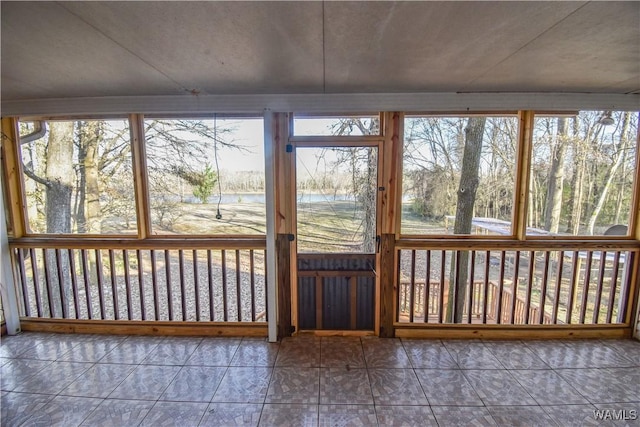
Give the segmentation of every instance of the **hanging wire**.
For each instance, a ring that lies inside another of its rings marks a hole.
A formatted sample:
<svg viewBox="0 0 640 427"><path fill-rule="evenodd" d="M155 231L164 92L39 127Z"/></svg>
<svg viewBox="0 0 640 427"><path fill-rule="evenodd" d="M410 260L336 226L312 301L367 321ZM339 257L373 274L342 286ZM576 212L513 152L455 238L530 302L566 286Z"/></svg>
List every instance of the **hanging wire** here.
<svg viewBox="0 0 640 427"><path fill-rule="evenodd" d="M220 211L220 207L222 196L221 184L220 179L220 171L218 159L218 153L217 144L218 140L217 135L217 113L214 113L214 155L216 170L217 179L218 187L218 198L216 218L218 220L222 219L222 215Z"/></svg>

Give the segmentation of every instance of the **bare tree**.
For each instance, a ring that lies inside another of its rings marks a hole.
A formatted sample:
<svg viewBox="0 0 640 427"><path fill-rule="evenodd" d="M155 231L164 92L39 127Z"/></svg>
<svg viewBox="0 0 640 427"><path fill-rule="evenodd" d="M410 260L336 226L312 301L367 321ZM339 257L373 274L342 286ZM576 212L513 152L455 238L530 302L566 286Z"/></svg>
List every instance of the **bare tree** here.
<svg viewBox="0 0 640 427"><path fill-rule="evenodd" d="M634 151L634 135L637 130L636 115L630 112L612 112L613 124L606 124L602 119L606 113L601 111L583 111L574 117L537 117L534 135L534 154L532 159L528 225L543 228L554 233L562 232L572 234L598 234L597 225L618 224L629 213L631 188L633 180L631 172L635 167L633 157L628 154Z"/></svg>
<svg viewBox="0 0 640 427"><path fill-rule="evenodd" d="M486 117L470 117L465 130L465 139L462 169L458 191L454 229L454 234L469 234L471 230L477 189L479 182L479 170ZM460 250L459 260L452 262L452 272L457 264L460 268L452 273L452 278L457 272L457 277L450 284L447 317L448 322L461 323L465 301L465 294L468 284L469 252ZM455 302L455 318L453 307Z"/></svg>
<svg viewBox="0 0 640 427"><path fill-rule="evenodd" d="M73 122L52 122L49 127L45 161L44 175L40 176L34 170L25 166L24 171L32 179L45 187L46 232L52 234L71 233L71 203L74 181L73 158ZM60 317L68 308L69 279L69 265L65 252L62 256L62 264L60 268L62 275L62 283L59 282L57 274L51 274L50 279L50 286L45 287L44 292L51 288L51 294L44 298L46 308L50 299L52 305L48 307L53 317ZM55 250L46 249L48 271L57 271Z"/></svg>
<svg viewBox="0 0 640 427"><path fill-rule="evenodd" d="M586 146L585 140L579 137L579 123L577 118L573 120L573 140L573 172L571 182L571 196L569 201L570 209L570 214L568 219L566 232L575 235L579 234L580 225L582 217L582 213L584 192L584 183L586 171L587 154L588 150Z"/></svg>
<svg viewBox="0 0 640 427"><path fill-rule="evenodd" d="M80 121L77 127L78 173L79 184L76 196L76 217L77 231L80 233L88 233L99 234L101 231L101 209L100 202L98 145L103 139L103 127L104 125L102 121Z"/></svg>
<svg viewBox="0 0 640 427"><path fill-rule="evenodd" d="M375 252L376 232L376 207L377 185L377 152L371 148L364 150L356 148L334 149L338 154L338 162L349 165L351 173L352 187L353 194L363 210L362 227L363 242L361 250L367 253ZM373 119L366 121L358 117L342 119L334 126L333 133L337 135L351 135L356 129L363 135L374 135L379 133L379 119Z"/></svg>
<svg viewBox="0 0 640 427"><path fill-rule="evenodd" d="M184 212L181 206L189 196L199 197L194 193L205 195L196 188L204 184L210 187L203 201L217 190L221 191L222 186L226 181L226 177L219 173L216 160L221 150L247 151L247 148L239 144L231 138L233 127L228 125L220 126L216 120L184 119L169 120L164 118L145 121L146 150L150 189L150 199L153 223L168 231L174 231L174 224Z"/></svg>
<svg viewBox="0 0 640 427"><path fill-rule="evenodd" d="M603 185L600 194L589 219L587 229L589 234L593 235L596 221L605 203L607 196L612 184L614 176L622 163L624 155L628 148L628 133L630 122L630 113L626 111L623 115L623 122L621 130L618 137L618 144L611 143L615 146L614 156L611 165L607 170L603 181Z"/></svg>
<svg viewBox="0 0 640 427"><path fill-rule="evenodd" d="M459 170L458 147L463 145L461 120L455 119L424 117L410 120L405 139L405 146L403 152L403 162L407 167L403 181L405 189L413 195L413 201L411 207L412 212L424 218L434 220L441 220L447 215L453 214L455 207L455 195Z"/></svg>
<svg viewBox="0 0 640 427"><path fill-rule="evenodd" d="M551 152L551 166L549 170L545 209L544 214L544 225L545 229L553 233L557 233L559 228L562 204L564 177L564 166L566 153L568 144L567 131L567 118L559 117L557 120L557 130L555 140Z"/></svg>

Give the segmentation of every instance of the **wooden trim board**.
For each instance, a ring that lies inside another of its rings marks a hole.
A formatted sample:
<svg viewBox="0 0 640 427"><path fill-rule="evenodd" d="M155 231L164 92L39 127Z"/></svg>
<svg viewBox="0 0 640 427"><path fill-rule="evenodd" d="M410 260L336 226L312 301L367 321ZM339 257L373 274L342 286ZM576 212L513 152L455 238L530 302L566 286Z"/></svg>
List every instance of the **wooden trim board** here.
<svg viewBox="0 0 640 427"><path fill-rule="evenodd" d="M43 319L21 318L21 331L42 332L72 333L110 334L117 335L148 335L171 336L249 336L266 337L268 333L267 323L215 322L182 322L160 321L112 321L90 320Z"/></svg>
<svg viewBox="0 0 640 427"><path fill-rule="evenodd" d="M480 327L476 325L437 325L417 327L410 325L395 323L395 336L401 338L457 339L498 339L516 340L541 339L601 338L617 338L621 339L632 338L632 329L627 325L578 325L568 326L548 325L544 326L528 325L484 325Z"/></svg>

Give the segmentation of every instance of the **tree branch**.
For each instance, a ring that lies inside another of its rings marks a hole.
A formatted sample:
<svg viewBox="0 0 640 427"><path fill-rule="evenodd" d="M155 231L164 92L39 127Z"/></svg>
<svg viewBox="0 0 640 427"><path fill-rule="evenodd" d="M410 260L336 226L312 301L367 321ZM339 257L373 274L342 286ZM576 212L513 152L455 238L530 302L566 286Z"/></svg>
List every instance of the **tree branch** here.
<svg viewBox="0 0 640 427"><path fill-rule="evenodd" d="M41 184L46 186L50 186L51 185L50 181L40 177L37 175L29 168L23 163L23 170L26 175L33 180Z"/></svg>

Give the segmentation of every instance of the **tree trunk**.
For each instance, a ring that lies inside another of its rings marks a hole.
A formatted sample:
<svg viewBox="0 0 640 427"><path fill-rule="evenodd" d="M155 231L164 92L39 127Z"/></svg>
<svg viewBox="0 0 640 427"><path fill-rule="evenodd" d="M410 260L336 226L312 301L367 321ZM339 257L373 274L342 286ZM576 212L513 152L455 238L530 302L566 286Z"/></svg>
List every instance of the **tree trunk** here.
<svg viewBox="0 0 640 427"><path fill-rule="evenodd" d="M454 234L467 234L471 232L476 194L479 183L479 169L486 118L482 117L472 117L468 121L465 131L465 143L462 164L462 170L459 184L454 227ZM460 323L462 319L468 278L469 253L465 251L460 252L458 277L455 279L456 259L452 257L451 274L448 303L447 318L448 322ZM455 297L455 318L453 314L454 295Z"/></svg>
<svg viewBox="0 0 640 427"><path fill-rule="evenodd" d="M78 233L87 233L86 199L86 194L87 192L85 163L86 155L86 148L81 142L78 147L78 184L74 209L75 215L75 220Z"/></svg>
<svg viewBox="0 0 640 427"><path fill-rule="evenodd" d="M47 148L45 175L46 187L45 204L47 233L55 234L64 233L71 233L71 201L75 174L73 167L73 122L50 122L49 137ZM61 266L57 264L54 250L47 248L47 264L51 286L52 316L61 317L63 312L68 309L69 281L69 266L66 254L61 255ZM62 274L62 284L58 279L58 267ZM43 301L49 301L46 297Z"/></svg>
<svg viewBox="0 0 640 427"><path fill-rule="evenodd" d="M86 233L99 234L101 231L101 211L99 197L100 193L99 188L98 144L102 136L101 122L97 121L80 122L78 132L78 153L79 175L78 202L76 218L79 233Z"/></svg>
<svg viewBox="0 0 640 427"><path fill-rule="evenodd" d="M376 201L377 193L377 151L371 148L367 148L365 163L365 170L362 170L362 158L358 157L359 148L347 149L348 157L345 161L349 161L351 169L353 194L357 203L361 203L363 211L362 227L363 233L363 241L361 249L363 253L371 253L375 252L376 239L376 209L377 205ZM342 120L334 130L335 135L350 135L354 128L358 128L363 135L373 135L378 133L379 123L378 119L373 119L367 125L362 119L356 118Z"/></svg>
<svg viewBox="0 0 640 427"><path fill-rule="evenodd" d="M567 143L566 118L557 118L557 135L555 144L552 151L551 167L549 171L544 218L544 228L552 233L557 233L559 228L562 204L564 173L564 165Z"/></svg>
<svg viewBox="0 0 640 427"><path fill-rule="evenodd" d="M616 201L616 205L615 215L613 223L615 224L619 224L622 211L623 200L625 191L628 188L625 184L625 177L627 173L626 169L627 151L628 150L624 150L622 159L621 170L621 177L619 181L618 189Z"/></svg>
<svg viewBox="0 0 640 427"><path fill-rule="evenodd" d="M376 201L377 179L377 160L376 151L372 148L367 148L367 165L366 178L363 184L365 188L363 188L364 193L363 197L364 217L364 232L363 253L371 253L375 252L376 231Z"/></svg>
<svg viewBox="0 0 640 427"><path fill-rule="evenodd" d="M45 179L47 183L46 194L46 207L47 233L71 233L71 198L75 174L73 167L73 122L52 122L50 125L46 159Z"/></svg>
<svg viewBox="0 0 640 427"><path fill-rule="evenodd" d="M585 157L583 145L583 141L578 137L579 131L579 127L578 118L572 120L573 128L573 155L574 161L573 168L574 170L571 182L572 189L570 203L571 214L569 215L566 232L576 236L579 231L582 218L582 213L583 185L586 164L585 163Z"/></svg>
<svg viewBox="0 0 640 427"><path fill-rule="evenodd" d="M85 133L82 138L86 138L86 154L84 166L86 174L86 182L87 206L86 210L87 214L87 232L98 235L101 231L101 209L99 197L100 196L99 181L98 158L98 146L101 136L101 122L94 121L86 123Z"/></svg>

